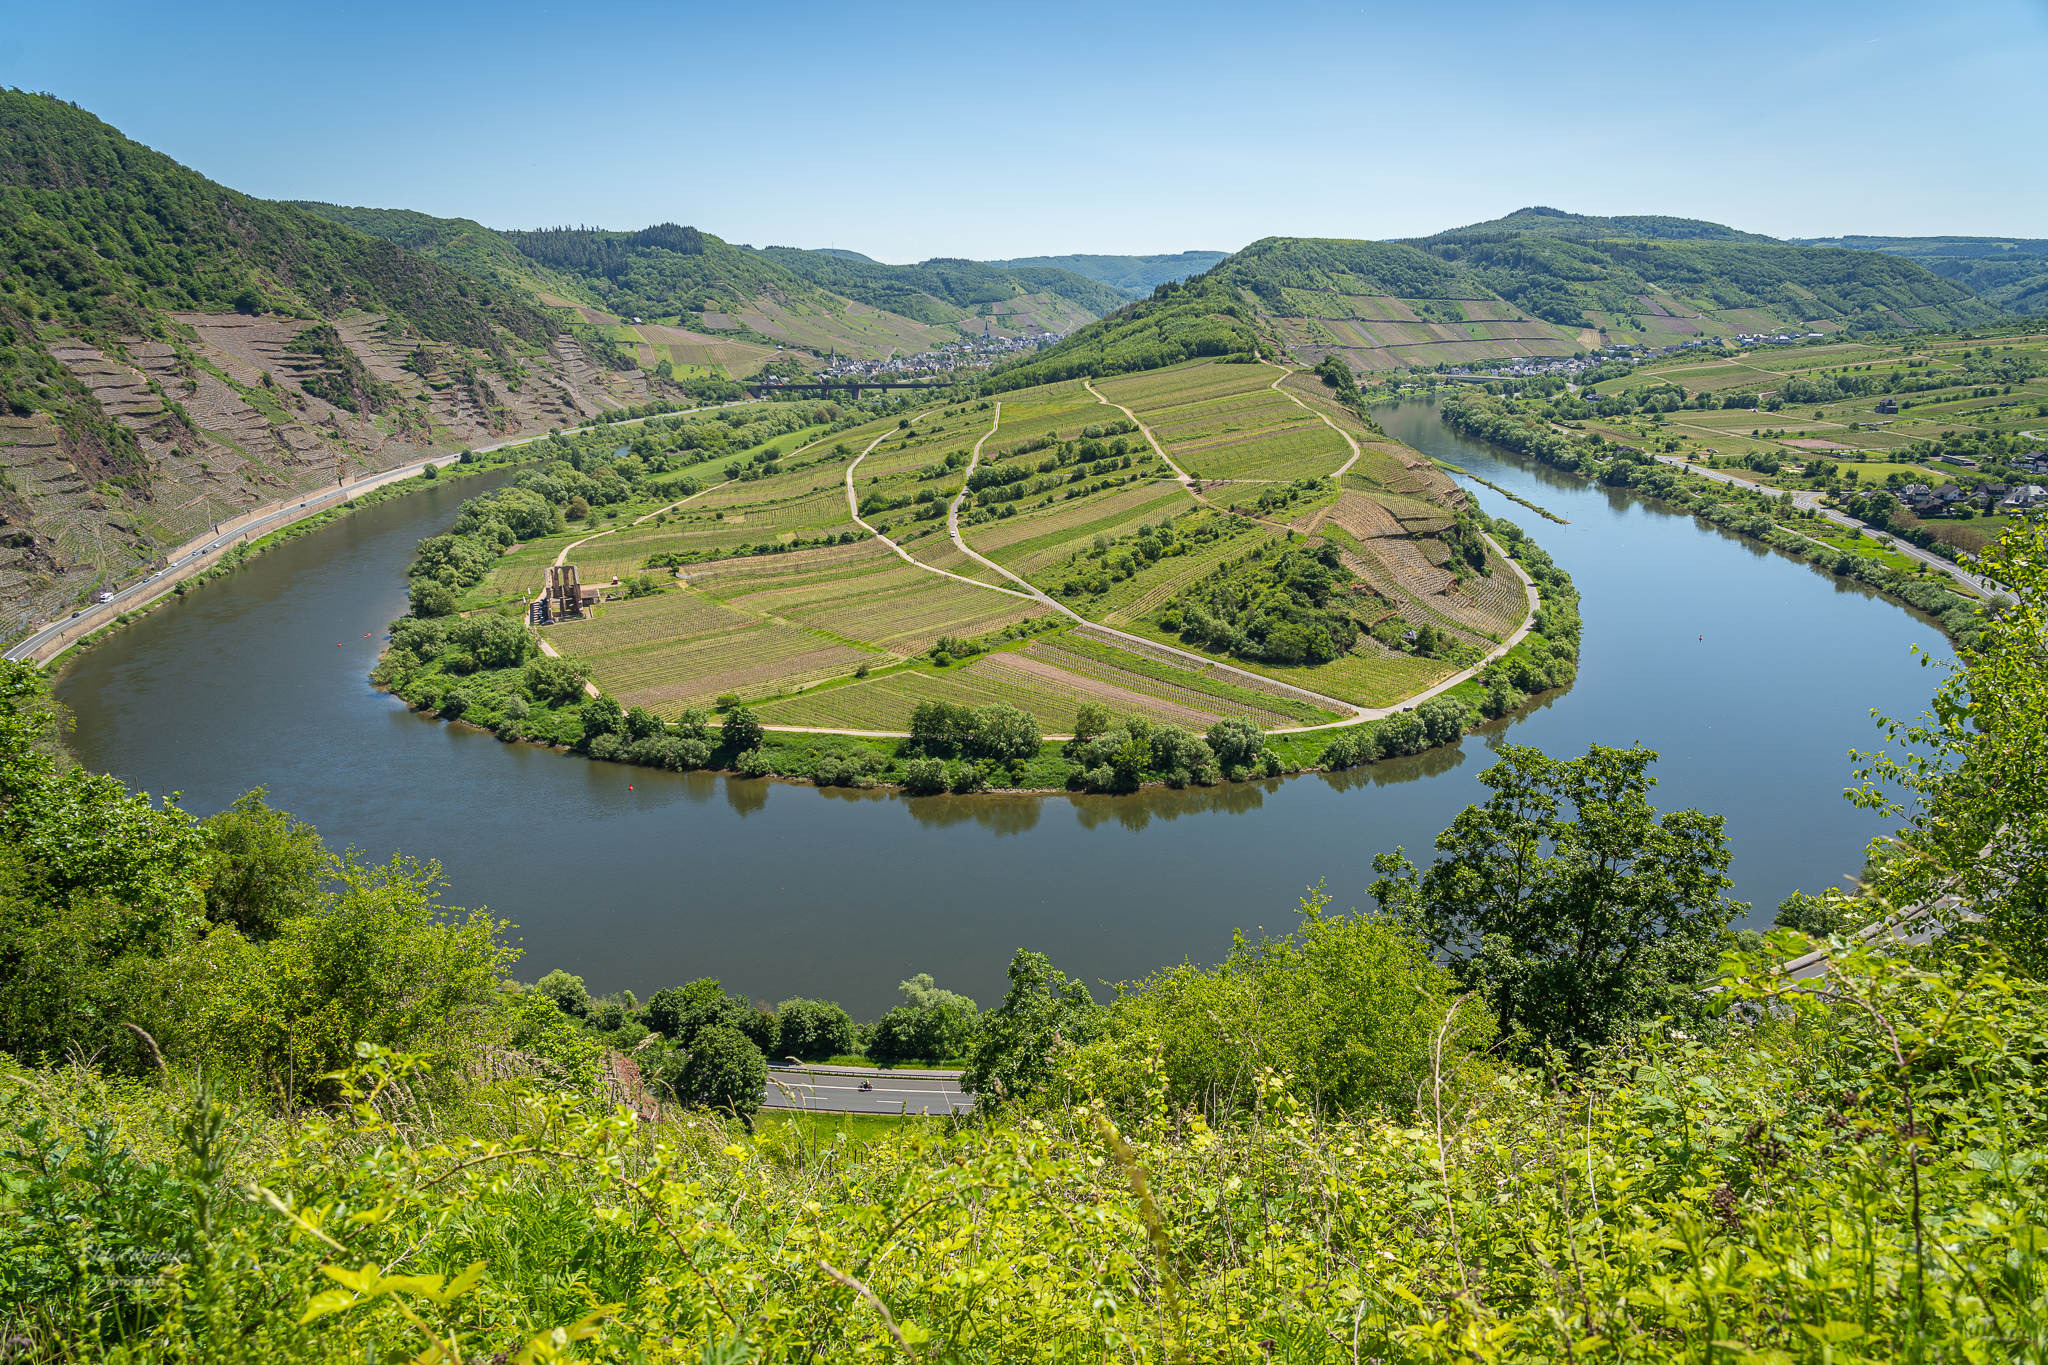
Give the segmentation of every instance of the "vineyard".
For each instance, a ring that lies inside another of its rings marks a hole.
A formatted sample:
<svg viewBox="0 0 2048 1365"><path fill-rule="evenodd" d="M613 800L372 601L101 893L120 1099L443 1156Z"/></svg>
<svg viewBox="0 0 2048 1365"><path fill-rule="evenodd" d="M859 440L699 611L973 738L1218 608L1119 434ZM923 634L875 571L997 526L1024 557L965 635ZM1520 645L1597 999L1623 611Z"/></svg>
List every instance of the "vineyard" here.
<svg viewBox="0 0 2048 1365"><path fill-rule="evenodd" d="M1271 730L1335 720L1288 685L1371 706L1387 705L1439 681L1452 667L1367 640L1329 663L1289 666L1230 661L1270 683L1062 630L942 669L921 658L943 637L983 637L1048 611L946 534L943 508L967 485L970 451L982 447L960 528L969 545L1080 615L1167 641L1152 616L1183 590L1249 555L1334 541L1351 569L1412 624L1435 624L1456 640L1488 644L1521 619L1520 583L1495 556L1492 575L1456 583L1440 533L1453 526L1457 490L1431 466L1291 377L1284 380L1315 412L1275 389L1274 367L1202 362L1100 382L1101 393L1136 410L1193 468L1246 481L1216 489L1206 507L1166 473L1143 434L1077 380L949 407L905 408L862 425L811 423L737 457L693 455L684 472L707 487L690 497L681 471L647 479L647 497L581 510L564 530L518 546L489 566L487 588L529 596L564 547L584 582L605 586L672 568L683 583L632 601L620 585L595 618L546 628L556 649L587 661L605 692L669 715L729 692L758 702L768 724L900 731L918 700L1009 701L1058 731L1083 701L1200 730L1223 716L1244 716ZM1318 411L1372 444L1341 492L1328 477L1349 455ZM597 458L630 467L636 460L624 445ZM854 521L847 503L849 483L871 531ZM1255 519L1296 526L1292 539Z"/></svg>

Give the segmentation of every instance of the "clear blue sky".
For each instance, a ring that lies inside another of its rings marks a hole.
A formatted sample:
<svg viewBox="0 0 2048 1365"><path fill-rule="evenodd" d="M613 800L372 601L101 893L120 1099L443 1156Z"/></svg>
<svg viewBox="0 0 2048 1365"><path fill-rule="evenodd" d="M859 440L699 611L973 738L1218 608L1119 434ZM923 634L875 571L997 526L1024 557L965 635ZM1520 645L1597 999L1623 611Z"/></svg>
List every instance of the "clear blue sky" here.
<svg viewBox="0 0 2048 1365"><path fill-rule="evenodd" d="M22 6L0 33L0 83L58 94L219 181L259 196L417 209L507 228L576 223L627 229L675 219L740 243L851 247L881 259L1235 248L1269 234L1381 238L1426 233L1538 204L1591 213L1658 213L1711 219L1775 235L2048 234L2048 1L1667 4L1147 5L693 4L86 4Z"/></svg>

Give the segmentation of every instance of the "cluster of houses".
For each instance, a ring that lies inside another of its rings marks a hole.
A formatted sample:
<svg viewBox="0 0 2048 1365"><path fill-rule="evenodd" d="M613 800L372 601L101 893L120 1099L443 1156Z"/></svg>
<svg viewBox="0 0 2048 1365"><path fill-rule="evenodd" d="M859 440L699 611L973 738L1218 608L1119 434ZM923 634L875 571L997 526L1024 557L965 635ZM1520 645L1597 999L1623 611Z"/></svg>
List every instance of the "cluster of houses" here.
<svg viewBox="0 0 2048 1365"><path fill-rule="evenodd" d="M881 360L859 360L834 356L813 376L826 378L907 379L952 372L957 369L982 367L1016 354L1037 350L1063 339L1064 333L1048 333L1036 336L1011 338L983 337L964 340L922 353L898 353Z"/></svg>
<svg viewBox="0 0 2048 1365"><path fill-rule="evenodd" d="M2028 511L2048 506L2048 489L2036 484L2014 484L1992 483L1971 491L1954 484L1946 484L1937 489L1923 484L1909 484L1897 490L1896 496L1901 504L1918 516L1932 516L1949 514L1964 506L2000 513Z"/></svg>

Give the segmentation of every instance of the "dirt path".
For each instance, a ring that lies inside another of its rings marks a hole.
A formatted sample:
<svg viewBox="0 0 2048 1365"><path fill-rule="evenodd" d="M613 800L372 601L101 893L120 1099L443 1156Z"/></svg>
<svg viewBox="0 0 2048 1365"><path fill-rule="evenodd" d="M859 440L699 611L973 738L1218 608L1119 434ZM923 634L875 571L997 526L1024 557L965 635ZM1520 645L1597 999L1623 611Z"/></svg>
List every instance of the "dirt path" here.
<svg viewBox="0 0 2048 1365"><path fill-rule="evenodd" d="M987 590L1013 596L1024 595L928 565L918 560L897 543L860 517L854 474L860 463L892 433L886 431L874 439L848 467L845 480L850 515L854 521L887 545L906 562L922 570ZM996 423L992 423L990 430L975 444L975 457L977 461L981 446L994 432ZM913 418L913 422L931 414L927 411ZM1000 403L996 409L998 423L1000 416ZM972 460L967 470L971 473L973 466ZM957 532L953 538L958 543Z"/></svg>
<svg viewBox="0 0 2048 1365"><path fill-rule="evenodd" d="M1280 388L1285 379L1296 372L1260 358L1259 363L1281 370L1281 375L1270 387L1322 421L1344 439L1351 452L1350 458L1329 476L1335 480L1354 466L1362 456L1362 449L1357 440L1331 420L1327 415L1315 409L1290 392Z"/></svg>

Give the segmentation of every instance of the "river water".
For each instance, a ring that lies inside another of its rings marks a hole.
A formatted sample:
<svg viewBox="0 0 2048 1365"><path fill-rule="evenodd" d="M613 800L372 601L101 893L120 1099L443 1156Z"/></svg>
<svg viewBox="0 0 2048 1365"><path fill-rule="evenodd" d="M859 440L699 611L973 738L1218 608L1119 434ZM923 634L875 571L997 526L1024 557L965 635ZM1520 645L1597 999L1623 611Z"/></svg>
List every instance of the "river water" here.
<svg viewBox="0 0 2048 1365"><path fill-rule="evenodd" d="M1482 507L1521 522L1576 578L1586 619L1579 682L1453 748L1345 774L1125 797L910 798L595 764L415 715L365 681L387 624L405 609L403 571L419 538L445 529L460 500L490 485L470 480L385 503L272 550L244 570L155 613L84 656L59 682L83 762L207 814L261 784L274 804L316 824L332 847L439 860L451 905L484 906L515 925L528 981L557 966L585 976L593 990L652 990L709 974L758 999L824 996L870 1018L895 1003L895 983L916 971L993 1004L1013 950L1031 947L1087 981L1129 979L1185 958L1211 963L1229 951L1233 931L1285 930L1306 887L1324 881L1338 909L1368 905L1372 855L1401 844L1422 861L1436 832L1485 791L1475 780L1501 739L1568 756L1596 743L1654 747L1661 807L1696 806L1728 817L1737 897L1755 903L1757 923L1793 888L1816 889L1858 869L1876 823L1844 801L1849 749L1879 742L1869 711L1917 714L1935 682L1909 649L1947 650L1934 627L1862 589L1621 491L1596 488L1450 432L1425 402L1380 411L1388 432L1570 518L1561 527L1475 486Z"/></svg>

